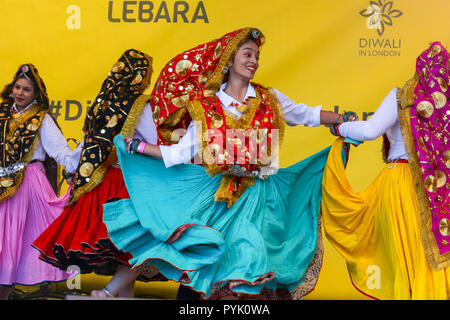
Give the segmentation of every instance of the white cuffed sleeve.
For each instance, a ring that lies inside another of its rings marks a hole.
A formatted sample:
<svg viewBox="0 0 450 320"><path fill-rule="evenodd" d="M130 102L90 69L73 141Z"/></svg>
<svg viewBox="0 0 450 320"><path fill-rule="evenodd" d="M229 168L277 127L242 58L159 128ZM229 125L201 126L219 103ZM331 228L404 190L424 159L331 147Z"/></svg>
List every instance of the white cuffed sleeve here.
<svg viewBox="0 0 450 320"><path fill-rule="evenodd" d="M279 101L283 108L283 115L284 119L288 125L292 126L299 125L303 125L311 127L315 127L320 125L320 112L323 106L318 106L312 107L302 103L297 103L293 101L288 97L276 89L274 87L274 92L275 92Z"/></svg>
<svg viewBox="0 0 450 320"><path fill-rule="evenodd" d="M384 99L374 114L366 121L355 121L342 123L339 127L339 132L341 136L351 138L360 141L364 141L373 140L379 137L398 122L397 103L397 88L393 88Z"/></svg>
<svg viewBox="0 0 450 320"><path fill-rule="evenodd" d="M45 152L59 164L65 167L67 171L71 173L75 171L78 165L80 155L82 150L82 146L81 144L72 152L68 144L66 139L59 129L54 121L51 116L47 114L44 118L42 125L40 129L40 142Z"/></svg>
<svg viewBox="0 0 450 320"><path fill-rule="evenodd" d="M196 135L196 128L192 120L188 127L185 135L181 138L177 144L173 144L169 146L160 145L162 156L164 163L167 168L179 164L184 163L188 163L195 155L201 148L201 140Z"/></svg>

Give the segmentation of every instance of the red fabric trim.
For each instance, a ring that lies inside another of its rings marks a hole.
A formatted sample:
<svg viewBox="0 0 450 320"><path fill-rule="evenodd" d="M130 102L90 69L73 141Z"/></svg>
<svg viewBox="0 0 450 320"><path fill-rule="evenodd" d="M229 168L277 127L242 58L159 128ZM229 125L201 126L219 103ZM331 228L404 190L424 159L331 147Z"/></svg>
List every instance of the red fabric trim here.
<svg viewBox="0 0 450 320"><path fill-rule="evenodd" d="M180 226L169 236L169 237L165 242L169 243L167 244L172 244L180 238L183 232L184 232L191 227L196 226L207 228L209 228L217 231L218 232L216 229L205 225L195 224L184 224Z"/></svg>
<svg viewBox="0 0 450 320"><path fill-rule="evenodd" d="M381 300L368 294L364 292L356 286L356 284L354 283L350 273L348 273L350 279L353 286L357 291L366 296L372 299L377 300Z"/></svg>
<svg viewBox="0 0 450 320"><path fill-rule="evenodd" d="M405 159L397 159L389 161L389 163L409 163L409 161Z"/></svg>

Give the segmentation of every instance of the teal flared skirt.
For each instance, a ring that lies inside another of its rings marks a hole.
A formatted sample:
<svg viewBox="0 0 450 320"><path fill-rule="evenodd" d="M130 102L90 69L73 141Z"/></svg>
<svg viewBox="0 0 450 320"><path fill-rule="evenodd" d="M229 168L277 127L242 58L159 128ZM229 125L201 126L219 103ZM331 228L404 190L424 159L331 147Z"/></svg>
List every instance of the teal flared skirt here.
<svg viewBox="0 0 450 320"><path fill-rule="evenodd" d="M249 187L233 206L228 208L227 203L214 201L214 196L222 177L208 175L203 167L195 164L183 164L166 168L162 160L139 154L127 154L122 136L116 136L115 143L125 182L130 198L104 204L103 218L111 241L121 250L131 253L132 257L129 262L134 268L147 269L156 267L165 278L179 282L201 293L202 298L217 298L229 295L246 296L262 299L300 299L314 289L321 267L323 250L320 223L321 181L329 147L296 164L283 169L263 180L257 178L254 185Z"/></svg>

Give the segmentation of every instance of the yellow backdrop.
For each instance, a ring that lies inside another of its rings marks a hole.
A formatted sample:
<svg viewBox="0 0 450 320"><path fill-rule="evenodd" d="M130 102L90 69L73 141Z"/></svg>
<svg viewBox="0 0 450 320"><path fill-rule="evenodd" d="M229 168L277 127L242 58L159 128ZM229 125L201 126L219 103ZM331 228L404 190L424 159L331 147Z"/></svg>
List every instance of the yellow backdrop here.
<svg viewBox="0 0 450 320"><path fill-rule="evenodd" d="M294 100L311 105L323 105L326 110L354 110L362 120L372 113L392 87L401 85L414 74L415 58L433 41L438 40L448 45L450 32L448 16L450 0L374 0L295 0L252 0L248 1L234 0L137 1L109 0L1 0L0 5L1 18L0 25L0 84L8 83L19 64L29 62L36 65L47 86L54 112L65 136L80 139L83 120L86 110L96 95L111 66L126 49L133 48L146 52L154 58L154 81L165 63L177 53L201 43L214 39L232 30L247 26L259 27L266 36L266 43L262 48L260 66L255 81L278 89ZM306 299L366 299L351 286L344 262L326 240L324 265L315 291ZM280 159L282 166L290 165L330 145L334 139L326 128L288 127ZM354 190L364 189L375 177L382 168L380 140L363 144L352 152L348 171ZM149 285L139 284L138 289L167 290L170 297L177 287L173 284L162 283ZM85 286L95 286L107 280L90 274L82 279Z"/></svg>

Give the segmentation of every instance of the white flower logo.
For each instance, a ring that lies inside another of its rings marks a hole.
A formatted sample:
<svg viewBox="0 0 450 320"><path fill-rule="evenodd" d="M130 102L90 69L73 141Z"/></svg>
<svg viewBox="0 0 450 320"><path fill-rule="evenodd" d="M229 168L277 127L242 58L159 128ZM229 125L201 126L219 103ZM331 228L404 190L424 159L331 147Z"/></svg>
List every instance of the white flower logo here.
<svg viewBox="0 0 450 320"><path fill-rule="evenodd" d="M388 1L383 4L383 0L379 0L377 1L370 1L370 6L366 9L359 12L364 17L368 18L367 21L367 27L370 29L377 29L379 36L383 35L386 25L391 26L394 24L392 18L397 18L403 15L401 11L393 8L393 1Z"/></svg>

